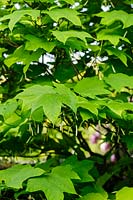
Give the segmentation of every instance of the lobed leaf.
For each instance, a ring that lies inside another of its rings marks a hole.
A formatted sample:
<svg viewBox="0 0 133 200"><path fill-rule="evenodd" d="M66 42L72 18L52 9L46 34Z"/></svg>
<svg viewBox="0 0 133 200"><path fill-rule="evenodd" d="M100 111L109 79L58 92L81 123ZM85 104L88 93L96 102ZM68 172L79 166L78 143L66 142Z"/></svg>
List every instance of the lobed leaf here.
<svg viewBox="0 0 133 200"><path fill-rule="evenodd" d="M110 12L102 12L97 14L96 16L102 17L101 23L105 25L109 25L115 22L116 21L121 21L123 24L123 28L125 28L129 27L133 25L133 14L129 14L126 12L122 10L114 10Z"/></svg>
<svg viewBox="0 0 133 200"><path fill-rule="evenodd" d="M34 177L42 175L44 172L45 171L39 168L36 168L32 167L29 165L23 165L17 164L19 165L14 165L14 166L5 170L0 171L0 180L1 182L4 181L7 187L17 188L16 189L22 188L22 183L26 180L32 177Z"/></svg>
<svg viewBox="0 0 133 200"><path fill-rule="evenodd" d="M33 178L29 180L28 179L27 187L27 191L32 192L38 191L40 190L44 192L48 200L63 200L64 198L64 192L75 194L76 194L76 192L75 190L72 182L71 179L79 179L78 175L73 171L71 166L67 165L65 166L60 166L53 168L52 172L46 176L41 177L37 178Z"/></svg>
<svg viewBox="0 0 133 200"><path fill-rule="evenodd" d="M94 180L94 179L89 173L89 171L93 168L94 164L94 162L90 160L86 160L78 161L76 156L72 156L68 158L63 162L62 166L63 164L63 166L67 165L71 165L72 169L77 173L80 178L81 179L77 181L81 182L93 182Z"/></svg>
<svg viewBox="0 0 133 200"><path fill-rule="evenodd" d="M68 8L56 9L58 8L54 9L53 9L49 11L45 11L42 13L45 13L49 15L54 21L58 22L60 20L58 19L64 18L70 21L75 25L80 26L82 26L80 19L78 16L79 14L76 10Z"/></svg>
<svg viewBox="0 0 133 200"><path fill-rule="evenodd" d="M53 34L57 39L58 40L63 43L65 44L68 39L73 37L76 38L77 38L85 42L86 46L87 45L87 41L86 38L91 38L92 40L92 37L89 33L82 31L71 30L67 31L60 31L56 30L58 31L52 31Z"/></svg>
<svg viewBox="0 0 133 200"><path fill-rule="evenodd" d="M47 52L51 52L54 48L56 46L54 42L47 41L43 38L36 37L35 35L29 34L23 37L26 37L24 38L28 40L25 45L25 49L31 51L31 50L34 51L40 48L41 48L47 51Z"/></svg>
<svg viewBox="0 0 133 200"><path fill-rule="evenodd" d="M115 101L111 101L105 105L113 112L120 117L122 117L122 115L124 112L124 111L128 110L133 111L133 104L132 103L122 102Z"/></svg>
<svg viewBox="0 0 133 200"><path fill-rule="evenodd" d="M56 91L60 96L62 103L66 104L68 106L76 113L77 109L77 97L74 92L72 92L69 88L68 89L65 85L61 84L54 83L55 88L56 86Z"/></svg>
<svg viewBox="0 0 133 200"><path fill-rule="evenodd" d="M40 11L38 10L19 10L15 11L12 13L8 15L3 16L0 20L1 21L3 21L9 19L9 29L12 31L16 23L25 15L30 15L34 20L38 20L37 19L40 15Z"/></svg>
<svg viewBox="0 0 133 200"><path fill-rule="evenodd" d="M26 72L28 68L31 63L31 62L35 61L39 61L38 60L42 54L44 52L40 49L38 49L38 50L31 53L30 51L26 51L24 48L24 46L21 46L17 48L13 53L14 54L9 55L4 61L4 62L9 68L15 63L20 62L20 63L25 65L23 70L25 74L25 72Z"/></svg>
<svg viewBox="0 0 133 200"><path fill-rule="evenodd" d="M98 114L98 107L99 107L97 103L94 101L89 101L84 98L80 97L78 97L78 107L80 107L88 110L92 113L97 116Z"/></svg>
<svg viewBox="0 0 133 200"><path fill-rule="evenodd" d="M74 88L75 92L85 97L95 98L98 95L106 95L110 93L107 89L105 89L106 86L102 80L100 80L96 77L92 77L90 78L85 78L78 82L76 86Z"/></svg>
<svg viewBox="0 0 133 200"><path fill-rule="evenodd" d="M132 79L133 81L133 76L129 76L125 74L121 73L117 73L115 74L111 74L107 77L105 78L105 82L110 85L111 85L112 88L119 92L122 88L127 87L131 89L133 88L133 83Z"/></svg>
<svg viewBox="0 0 133 200"><path fill-rule="evenodd" d="M109 47L104 50L107 51L108 55L114 55L123 62L126 67L127 65L127 59L128 55L126 55L126 53L121 50L115 48Z"/></svg>
<svg viewBox="0 0 133 200"><path fill-rule="evenodd" d="M126 38L123 36L122 35L123 33L124 32L119 29L114 28L116 29L111 28L113 29L105 28L107 29L103 29L97 33L97 40L109 40L111 44L114 44L112 45L117 46L120 40L123 40L129 43L131 42Z"/></svg>

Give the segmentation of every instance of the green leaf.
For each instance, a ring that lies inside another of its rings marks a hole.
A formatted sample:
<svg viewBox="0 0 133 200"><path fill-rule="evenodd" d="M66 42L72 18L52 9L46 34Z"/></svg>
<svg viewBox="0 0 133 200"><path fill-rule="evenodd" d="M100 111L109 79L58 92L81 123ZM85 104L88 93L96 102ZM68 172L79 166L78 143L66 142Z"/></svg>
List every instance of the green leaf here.
<svg viewBox="0 0 133 200"><path fill-rule="evenodd" d="M9 29L12 31L16 23L25 15L29 15L34 19L32 20L37 20L37 19L40 15L40 11L38 10L33 9L35 10L19 10L15 11L12 13L8 15L6 15L0 19L0 21L3 21L8 19L10 20L9 23Z"/></svg>
<svg viewBox="0 0 133 200"><path fill-rule="evenodd" d="M90 120L88 119L93 119L94 117L92 113L86 109L82 108L79 108L79 112L81 116L83 121Z"/></svg>
<svg viewBox="0 0 133 200"><path fill-rule="evenodd" d="M1 170L0 173L0 180L1 182L4 181L7 187L17 188L16 189L22 188L22 183L29 178L42 175L44 172L45 171L39 168L34 168L29 165L23 165L17 164L19 165L16 165L12 167L5 170Z"/></svg>
<svg viewBox="0 0 133 200"><path fill-rule="evenodd" d="M68 106L76 113L77 109L77 97L74 92L72 92L69 88L68 89L65 85L61 84L54 83L54 84L56 88L56 92L60 95L60 100L61 98L62 103L66 104Z"/></svg>
<svg viewBox="0 0 133 200"><path fill-rule="evenodd" d="M133 150L133 134L129 134L131 135L125 135L122 137L122 141L125 142L129 151L132 150Z"/></svg>
<svg viewBox="0 0 133 200"><path fill-rule="evenodd" d="M128 55L124 52L121 50L115 48L109 47L104 50L107 51L108 55L114 55L124 63L124 65L128 66L127 65L127 57Z"/></svg>
<svg viewBox="0 0 133 200"><path fill-rule="evenodd" d="M73 0L61 0L69 4L71 4L71 5L75 3L75 1Z"/></svg>
<svg viewBox="0 0 133 200"><path fill-rule="evenodd" d="M110 93L106 88L105 90L105 86L106 86L102 80L100 80L96 77L93 77L89 78L85 78L78 82L76 86L74 88L75 92L76 92L81 95L85 97L95 98L98 95L106 95Z"/></svg>
<svg viewBox="0 0 133 200"><path fill-rule="evenodd" d="M56 93L53 87L51 86L43 85L45 86L35 84L35 85L32 86L25 89L24 90L24 91L15 96L17 97L14 98L19 99L23 100L24 107L25 106L29 107L28 108L32 107L33 103L37 102L40 97L45 94L54 94ZM40 105L37 106L40 107Z"/></svg>
<svg viewBox="0 0 133 200"><path fill-rule="evenodd" d="M112 88L119 92L122 88L127 87L131 89L133 88L133 83L132 79L133 81L133 76L129 76L125 74L119 73L115 73L117 74L111 74L107 77L105 79L106 83L110 85L111 85Z"/></svg>
<svg viewBox="0 0 133 200"><path fill-rule="evenodd" d="M25 39L29 40L26 42L25 49L30 51L32 50L34 51L40 48L41 48L47 51L47 52L51 52L54 48L55 47L55 43L53 42L47 41L42 38L39 38L33 35L29 34L25 36Z"/></svg>
<svg viewBox="0 0 133 200"><path fill-rule="evenodd" d="M3 116L5 119L11 116L16 110L18 106L18 105L17 101L11 100L8 101L3 104L0 104L0 114L3 115Z"/></svg>
<svg viewBox="0 0 133 200"><path fill-rule="evenodd" d="M7 51L8 50L4 48L0 48L0 60L1 58L3 53Z"/></svg>
<svg viewBox="0 0 133 200"><path fill-rule="evenodd" d="M61 110L61 106L62 104L60 96L57 94L56 93L55 89L51 86L44 86L37 85L30 87L24 90L25 91L21 93L16 96L16 98L24 100L23 101L24 107L31 108L32 113L37 109L41 107L43 107L44 112L48 118L48 119L54 123L57 119L59 115Z"/></svg>
<svg viewBox="0 0 133 200"><path fill-rule="evenodd" d="M58 40L63 43L65 44L68 39L69 38L73 38L71 37L77 38L85 42L86 46L87 45L87 41L86 38L92 38L92 37L89 33L82 31L70 30L68 31L52 31L53 34L57 39Z"/></svg>
<svg viewBox="0 0 133 200"><path fill-rule="evenodd" d="M97 14L96 16L102 17L101 23L105 25L110 25L116 21L122 21L123 25L123 28L125 28L129 27L133 25L133 14L129 14L126 12L122 10L114 10L110 12L102 12Z"/></svg>
<svg viewBox="0 0 133 200"><path fill-rule="evenodd" d="M60 166L53 168L52 172L46 176L38 178L35 178L28 180L27 187L27 191L29 192L33 192L41 190L42 191L45 193L47 199L50 200L63 200L64 198L64 192L75 194L76 194L76 192L75 190L72 182L71 179L79 179L78 175L72 170L71 166L67 165L68 166Z"/></svg>
<svg viewBox="0 0 133 200"><path fill-rule="evenodd" d="M78 199L79 200L90 200L88 199L93 200L106 200L108 199L104 197L99 193L88 193L88 194Z"/></svg>
<svg viewBox="0 0 133 200"><path fill-rule="evenodd" d="M93 101L89 101L84 98L80 97L78 97L78 107L80 107L88 110L92 113L97 116L98 114L98 107L100 107L96 104L97 103Z"/></svg>
<svg viewBox="0 0 133 200"><path fill-rule="evenodd" d="M80 178L81 179L76 181L80 182L93 182L94 180L94 178L88 173L93 167L94 166L94 162L90 160L86 160L78 161L76 156L72 156L68 158L63 162L62 166L63 164L63 166L67 165L71 165L72 169L77 173Z"/></svg>
<svg viewBox="0 0 133 200"><path fill-rule="evenodd" d="M133 187L123 187L122 189L116 192L116 200L123 200L121 199L131 200L132 199L133 191Z"/></svg>
<svg viewBox="0 0 133 200"><path fill-rule="evenodd" d="M59 115L60 115L62 102L61 101L60 96L57 94L45 94L41 96L40 95L40 99L39 97L35 103L34 102L32 108L33 110L39 106L37 105L42 106L43 106L43 108L44 112L50 121L54 124L56 121Z"/></svg>
<svg viewBox="0 0 133 200"><path fill-rule="evenodd" d="M19 47L15 50L13 54L9 55L4 61L4 62L9 68L15 63L20 62L25 65L24 69L24 73L26 72L28 68L31 63L31 62L36 61L38 61L43 52L41 49L38 49L38 50L31 53L30 51L26 51L24 48L24 46L21 46Z"/></svg>
<svg viewBox="0 0 133 200"><path fill-rule="evenodd" d="M54 123L56 123L55 122L60 114L62 104L66 104L68 106L76 113L77 109L77 96L68 88L62 84L58 84L54 83L54 84L56 87L56 88L49 86L44 85L44 86L39 85L35 85L30 87L26 89L22 92L18 94L15 98L17 99L21 99L23 102L23 108L31 109L32 118L37 119L35 116L35 113L40 116L39 119L42 119L42 114L41 110L37 110L41 107L43 107L43 110L48 119Z"/></svg>
<svg viewBox="0 0 133 200"><path fill-rule="evenodd" d="M41 122L43 121L43 117L44 113L42 107L40 107L38 108L32 112L32 118L34 121Z"/></svg>
<svg viewBox="0 0 133 200"><path fill-rule="evenodd" d="M122 117L123 112L127 110L133 111L133 104L132 103L122 102L115 101L111 101L105 105L113 112L120 117Z"/></svg>
<svg viewBox="0 0 133 200"><path fill-rule="evenodd" d="M78 16L80 13L79 13L75 10L74 9L66 8L59 9L55 8L57 9L53 9L49 11L45 11L42 13L45 13L49 15L54 21L58 22L60 18L64 18L70 21L75 25L80 26L82 26L80 19Z"/></svg>
<svg viewBox="0 0 133 200"><path fill-rule="evenodd" d="M112 29L106 28L107 29L103 29L97 33L97 40L109 40L111 44L114 44L112 45L117 46L120 40L124 40L129 43L131 42L126 38L122 36L122 32L124 32L119 29L113 28Z"/></svg>

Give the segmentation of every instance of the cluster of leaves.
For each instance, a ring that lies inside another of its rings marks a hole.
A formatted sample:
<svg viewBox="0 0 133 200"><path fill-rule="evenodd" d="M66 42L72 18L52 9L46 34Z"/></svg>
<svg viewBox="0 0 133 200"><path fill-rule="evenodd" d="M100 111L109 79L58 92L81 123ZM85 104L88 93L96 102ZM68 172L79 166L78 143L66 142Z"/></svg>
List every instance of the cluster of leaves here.
<svg viewBox="0 0 133 200"><path fill-rule="evenodd" d="M0 5L0 114L0 156L4 158L7 157L39 157L42 155L46 157L46 162L42 164L36 162L35 166L25 165L15 165L11 168L0 171L1 191L1 198L5 198L12 194L12 199L22 199L27 198L55 200L72 199L79 199L83 200L92 199L100 200L113 199L119 200L124 199L130 200L132 191L132 176L131 167L133 163L132 159L133 141L133 83L132 60L132 28L133 22L132 5L129 0L118 1L98 0L88 1L62 0L58 1L50 0L25 0L15 1L1 0ZM73 154L77 156L70 156Z"/></svg>
<svg viewBox="0 0 133 200"><path fill-rule="evenodd" d="M56 160L52 159L43 164L39 164L33 168L29 165L22 165L18 164L6 170L0 171L0 180L3 181L1 185L2 194L5 195L7 191L6 192L5 188L11 188L15 190L15 198L22 197L22 198L27 197L31 194L34 196L36 191L37 199L43 198L44 199L46 198L50 200L63 200L65 195L65 199L69 199L73 198L78 200L87 199L106 200L108 199L108 195L106 191L98 183L94 183L94 179L91 174L94 174L94 171L91 171L94 166L94 162L90 160L84 160L80 161L74 156L68 158L59 166L54 166ZM130 200L131 194L132 196L133 189L129 187L125 187L116 192L116 200L120 200L122 198L126 198ZM43 195L40 191L44 191ZM82 183L85 186L81 187ZM71 194L71 196L68 195ZM96 173L96 168L95 171Z"/></svg>

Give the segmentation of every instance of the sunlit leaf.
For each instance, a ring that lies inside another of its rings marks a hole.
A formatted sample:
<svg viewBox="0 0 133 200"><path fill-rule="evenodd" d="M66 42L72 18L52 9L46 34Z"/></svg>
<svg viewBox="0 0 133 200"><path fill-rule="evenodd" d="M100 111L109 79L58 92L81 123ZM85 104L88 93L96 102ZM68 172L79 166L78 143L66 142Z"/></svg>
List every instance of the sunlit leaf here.
<svg viewBox="0 0 133 200"><path fill-rule="evenodd" d="M110 93L107 89L105 89L106 86L102 80L98 80L96 77L92 77L90 78L85 78L77 83L77 84L74 88L75 92L80 94L81 95L85 97L95 98L98 95L106 95Z"/></svg>
<svg viewBox="0 0 133 200"><path fill-rule="evenodd" d="M120 40L124 40L129 43L131 42L126 38L122 36L123 33L124 32L119 29L115 29L111 28L113 29L106 28L108 29L103 29L97 33L97 40L109 40L111 44L114 44L112 45L117 46L120 41Z"/></svg>
<svg viewBox="0 0 133 200"><path fill-rule="evenodd" d="M78 16L79 13L75 10L73 9L67 8L59 9L55 8L57 9L53 9L49 11L44 11L44 13L48 14L54 21L58 22L60 20L58 19L64 18L72 22L74 25L81 26L81 22L79 17Z"/></svg>
<svg viewBox="0 0 133 200"><path fill-rule="evenodd" d="M101 23L106 25L110 25L111 24L115 21L122 21L123 25L123 28L126 28L133 25L133 14L129 14L126 12L122 10L114 10L110 12L102 12L97 14L97 16L102 17Z"/></svg>
<svg viewBox="0 0 133 200"><path fill-rule="evenodd" d="M39 168L34 168L29 165L22 165L18 164L20 165L16 165L8 169L0 171L0 180L1 182L4 181L6 185L6 186L19 189L20 188L22 188L22 183L29 178L42 175L44 172L45 171Z"/></svg>
<svg viewBox="0 0 133 200"><path fill-rule="evenodd" d="M96 102L86 100L85 98L79 97L78 100L78 107L80 107L88 110L95 115L98 115L98 104L97 106Z"/></svg>
<svg viewBox="0 0 133 200"><path fill-rule="evenodd" d="M50 52L54 49L55 45L55 43L47 41L42 38L37 37L33 35L29 34L30 35L26 35L25 37L28 41L26 42L25 49L30 51L32 50L34 51L40 48L42 48L48 52Z"/></svg>
<svg viewBox="0 0 133 200"><path fill-rule="evenodd" d="M65 44L68 39L69 38L73 38L71 37L77 38L84 41L86 45L87 43L86 37L87 38L92 38L92 37L89 33L82 31L71 30L67 31L53 31L53 34L57 39L58 40L63 43Z"/></svg>
<svg viewBox="0 0 133 200"><path fill-rule="evenodd" d="M113 112L119 116L122 117L122 113L127 110L133 111L133 104L132 103L122 102L114 101L112 101L106 104L106 106Z"/></svg>
<svg viewBox="0 0 133 200"><path fill-rule="evenodd" d="M33 109L39 105L39 106L43 106L43 108L44 112L50 121L52 121L53 125L55 123L59 115L60 115L62 102L61 101L60 96L56 94L44 94L46 95L42 95L40 98L39 97L35 103L33 103L32 109Z"/></svg>
<svg viewBox="0 0 133 200"><path fill-rule="evenodd" d="M58 84L54 83L55 87L56 85L56 90L59 95L61 96L61 99L62 103L66 104L68 106L75 112L77 111L77 98L75 94L68 88L64 85L62 84Z"/></svg>
<svg viewBox="0 0 133 200"><path fill-rule="evenodd" d="M133 76L129 76L125 74L121 73L117 73L115 74L111 74L107 77L105 79L106 83L110 85L111 85L111 87L117 91L120 91L122 88L127 87L132 89L133 87Z"/></svg>
<svg viewBox="0 0 133 200"><path fill-rule="evenodd" d="M39 18L40 12L39 10L18 10L16 11L15 11L12 13L8 15L3 16L0 20L1 21L7 20L7 19L11 20L9 22L9 29L12 31L15 25L18 21L20 21L21 18L25 15L29 15L34 19L32 20L37 20L38 16Z"/></svg>
<svg viewBox="0 0 133 200"><path fill-rule="evenodd" d="M55 167L52 171L51 173L46 176L37 178L30 179L28 182L27 187L27 191L32 192L38 191L40 190L44 192L48 200L63 200L64 198L64 192L75 194L76 194L76 192L75 190L72 182L71 179L79 179L78 175L73 171L71 166L67 165L68 166L63 166Z"/></svg>
<svg viewBox="0 0 133 200"><path fill-rule="evenodd" d="M122 189L116 192L116 200L126 199L127 200L131 200L133 193L133 187L123 187Z"/></svg>

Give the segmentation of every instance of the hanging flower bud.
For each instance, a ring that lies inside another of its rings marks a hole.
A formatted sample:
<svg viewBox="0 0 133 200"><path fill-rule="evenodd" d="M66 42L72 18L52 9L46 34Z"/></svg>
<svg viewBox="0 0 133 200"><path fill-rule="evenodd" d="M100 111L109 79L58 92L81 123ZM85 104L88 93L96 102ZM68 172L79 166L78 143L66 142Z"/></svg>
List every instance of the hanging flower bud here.
<svg viewBox="0 0 133 200"><path fill-rule="evenodd" d="M90 136L90 140L92 144L96 144L101 137L100 133L98 132L96 132Z"/></svg>
<svg viewBox="0 0 133 200"><path fill-rule="evenodd" d="M110 150L111 146L109 142L105 142L101 144L100 147L101 152L106 153Z"/></svg>
<svg viewBox="0 0 133 200"><path fill-rule="evenodd" d="M118 160L117 159L115 154L112 154L110 158L110 160L113 164L114 163Z"/></svg>

